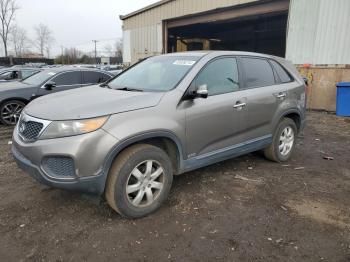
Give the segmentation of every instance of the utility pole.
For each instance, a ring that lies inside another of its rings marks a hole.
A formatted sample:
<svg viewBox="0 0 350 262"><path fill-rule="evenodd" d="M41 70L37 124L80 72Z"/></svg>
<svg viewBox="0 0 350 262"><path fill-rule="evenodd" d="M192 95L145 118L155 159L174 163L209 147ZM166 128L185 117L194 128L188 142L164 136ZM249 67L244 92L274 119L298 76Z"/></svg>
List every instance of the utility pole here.
<svg viewBox="0 0 350 262"><path fill-rule="evenodd" d="M97 45L98 41L96 40L91 40L94 42L95 46L95 63L97 66Z"/></svg>
<svg viewBox="0 0 350 262"><path fill-rule="evenodd" d="M64 64L64 47L65 46L61 45L61 52L62 50L61 59L61 63Z"/></svg>

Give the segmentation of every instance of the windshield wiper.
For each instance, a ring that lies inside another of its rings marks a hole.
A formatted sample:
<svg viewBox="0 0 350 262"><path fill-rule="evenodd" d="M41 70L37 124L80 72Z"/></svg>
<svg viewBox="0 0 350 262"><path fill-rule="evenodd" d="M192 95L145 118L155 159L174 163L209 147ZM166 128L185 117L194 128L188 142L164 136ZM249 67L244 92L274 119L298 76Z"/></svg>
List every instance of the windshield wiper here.
<svg viewBox="0 0 350 262"><path fill-rule="evenodd" d="M104 83L99 86L104 88L105 87L106 87L110 89L112 88L106 83Z"/></svg>
<svg viewBox="0 0 350 262"><path fill-rule="evenodd" d="M123 87L121 88L115 88L115 90L127 91L134 92L143 92L143 90L135 88Z"/></svg>

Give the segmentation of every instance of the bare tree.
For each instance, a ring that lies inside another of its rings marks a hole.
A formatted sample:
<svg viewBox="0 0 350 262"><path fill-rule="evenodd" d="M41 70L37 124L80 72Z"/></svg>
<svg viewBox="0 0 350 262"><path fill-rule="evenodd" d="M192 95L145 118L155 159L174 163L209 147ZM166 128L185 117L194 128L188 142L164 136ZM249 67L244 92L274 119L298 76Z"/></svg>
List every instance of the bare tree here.
<svg viewBox="0 0 350 262"><path fill-rule="evenodd" d="M10 38L13 44L13 50L15 54L16 57L22 57L23 55L27 50L30 42L27 36L27 34L25 30L17 25L13 25L15 26L11 27Z"/></svg>
<svg viewBox="0 0 350 262"><path fill-rule="evenodd" d="M44 53L46 52L47 56L49 57L52 44L54 41L51 30L45 25L41 23L39 25L34 27L34 28L36 35L35 44L40 54L45 55Z"/></svg>
<svg viewBox="0 0 350 262"><path fill-rule="evenodd" d="M10 27L12 22L14 18L15 13L19 8L16 4L16 0L0 0L0 19L1 23L0 34L4 47L5 56L7 57L8 55L8 44Z"/></svg>
<svg viewBox="0 0 350 262"><path fill-rule="evenodd" d="M115 51L115 57L122 57L123 49L123 44L121 39L118 39L115 43L115 47L114 45Z"/></svg>

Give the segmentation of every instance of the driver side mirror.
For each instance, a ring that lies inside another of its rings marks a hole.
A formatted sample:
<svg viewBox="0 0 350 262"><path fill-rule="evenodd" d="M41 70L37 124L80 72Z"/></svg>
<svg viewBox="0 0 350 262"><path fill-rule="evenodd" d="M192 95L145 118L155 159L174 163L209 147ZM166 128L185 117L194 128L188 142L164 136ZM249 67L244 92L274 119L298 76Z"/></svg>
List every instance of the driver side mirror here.
<svg viewBox="0 0 350 262"><path fill-rule="evenodd" d="M44 87L45 87L46 90L52 90L55 86L56 88L56 83L52 81L50 81L46 83Z"/></svg>
<svg viewBox="0 0 350 262"><path fill-rule="evenodd" d="M197 98L207 98L208 96L208 92L207 85L205 84L201 85L197 87L193 84L192 84L188 91L186 97L185 95L185 99L187 99L191 100Z"/></svg>
<svg viewBox="0 0 350 262"><path fill-rule="evenodd" d="M208 97L208 89L206 84L202 85L201 85L198 87L197 88L195 92L195 97L206 98Z"/></svg>

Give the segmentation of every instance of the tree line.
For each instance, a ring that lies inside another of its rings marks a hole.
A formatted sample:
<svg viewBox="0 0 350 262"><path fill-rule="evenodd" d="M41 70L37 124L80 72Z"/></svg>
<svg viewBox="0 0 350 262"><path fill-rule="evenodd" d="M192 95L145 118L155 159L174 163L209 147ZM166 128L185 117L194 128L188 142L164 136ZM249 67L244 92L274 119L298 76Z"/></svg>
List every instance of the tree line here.
<svg viewBox="0 0 350 262"><path fill-rule="evenodd" d="M66 48L62 47L62 54L57 56L55 59L55 63L58 64L92 64L96 63L96 61L94 57L93 51L89 53L83 52L78 49L73 47L71 48ZM106 44L103 48L99 48L98 53L108 57L116 57L118 61L122 61L122 41L123 40L119 39L112 44Z"/></svg>

